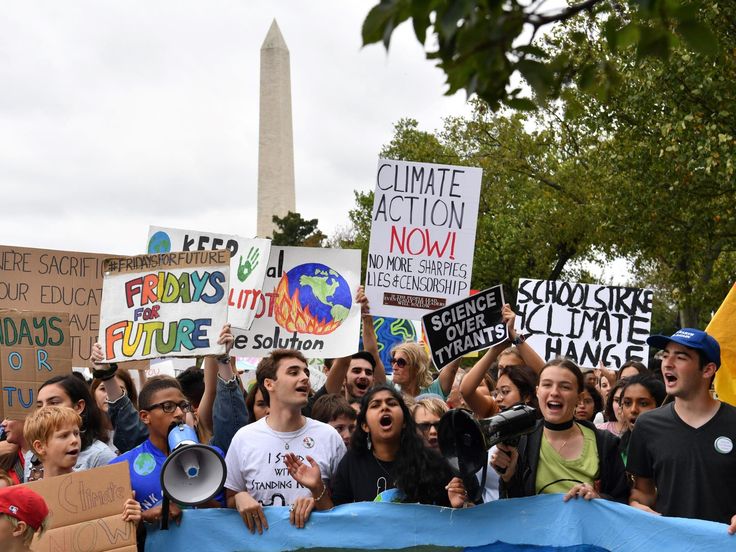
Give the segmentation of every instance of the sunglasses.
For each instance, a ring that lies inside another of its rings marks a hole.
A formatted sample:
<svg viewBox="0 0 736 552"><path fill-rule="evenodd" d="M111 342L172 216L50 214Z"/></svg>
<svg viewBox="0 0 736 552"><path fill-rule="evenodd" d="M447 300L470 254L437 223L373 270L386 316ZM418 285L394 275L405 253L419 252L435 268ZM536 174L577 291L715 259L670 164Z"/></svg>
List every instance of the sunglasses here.
<svg viewBox="0 0 736 552"><path fill-rule="evenodd" d="M405 359L392 357L390 361L392 365L396 365L402 368L406 367L408 363Z"/></svg>
<svg viewBox="0 0 736 552"><path fill-rule="evenodd" d="M143 410L152 410L156 408L161 408L164 413L174 413L177 407L181 409L185 413L191 411L191 405L188 401L183 401L179 403L172 401L163 401L165 402L156 403L151 405Z"/></svg>
<svg viewBox="0 0 736 552"><path fill-rule="evenodd" d="M419 423L418 422L417 427L422 433L426 434L429 433L430 429L434 428L437 432L438 431L439 425L439 421L437 422L429 423L431 422Z"/></svg>

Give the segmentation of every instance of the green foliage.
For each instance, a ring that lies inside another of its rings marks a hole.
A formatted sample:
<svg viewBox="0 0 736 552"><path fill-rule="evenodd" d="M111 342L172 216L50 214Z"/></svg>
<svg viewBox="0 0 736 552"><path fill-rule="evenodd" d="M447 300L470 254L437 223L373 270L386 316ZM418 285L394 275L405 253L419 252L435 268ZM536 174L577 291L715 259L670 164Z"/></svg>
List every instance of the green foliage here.
<svg viewBox="0 0 736 552"><path fill-rule="evenodd" d="M665 60L654 56L642 61L632 48L620 48L615 55L608 55L604 61L621 69L621 83L605 99L580 93L573 85L564 89L566 124L594 137L598 143L597 163L605 173L617 175L620 185L602 186L601 200L610 206L606 220L616 230L602 246L610 252L632 258L639 285L648 285L677 307L680 324L703 327L725 296L736 274L736 216L733 199L736 195L734 167L736 115L732 107L736 101L736 91L732 84L736 76L736 62L732 53L736 47L736 3L711 3L696 12L700 20L688 23L695 34L712 33L722 49L697 48L701 53L694 53L681 44L673 46ZM586 21L570 21L549 43L550 50L568 52L575 44L570 32L588 25ZM603 51L603 25L599 37L580 48L575 54L585 59ZM698 39L683 33L691 49ZM638 18L632 17L631 25L639 24Z"/></svg>
<svg viewBox="0 0 736 552"><path fill-rule="evenodd" d="M285 217L279 217L274 215L272 219L277 228L274 232L272 238L273 245L288 246L321 247L327 238L318 228L318 219L313 219L309 220L303 219L301 215L290 211Z"/></svg>
<svg viewBox="0 0 736 552"><path fill-rule="evenodd" d="M381 42L388 50L393 30L411 18L416 39L424 46L429 32L436 49L427 52L427 59L437 60L437 65L447 74L448 96L464 88L469 97L477 93L494 111L503 105L520 110L530 110L552 98L557 98L563 86L573 80L579 81L583 90L603 100L620 84L619 69L615 64L602 64L602 52L587 59L576 58L565 51L550 52L540 47L539 31L551 25L563 23L577 16L584 17L588 27L594 28L603 22L603 28L596 29L604 39L602 45L606 54L635 46L639 61L651 57L666 59L681 39L695 52L711 56L718 54L718 38L698 16L699 0L581 0L551 11L546 3L514 0L382 0L367 15L363 23L362 36L364 45ZM582 28L569 35L574 44L580 47L592 38L590 29ZM529 98L522 89L515 86L515 75L521 76L535 93Z"/></svg>

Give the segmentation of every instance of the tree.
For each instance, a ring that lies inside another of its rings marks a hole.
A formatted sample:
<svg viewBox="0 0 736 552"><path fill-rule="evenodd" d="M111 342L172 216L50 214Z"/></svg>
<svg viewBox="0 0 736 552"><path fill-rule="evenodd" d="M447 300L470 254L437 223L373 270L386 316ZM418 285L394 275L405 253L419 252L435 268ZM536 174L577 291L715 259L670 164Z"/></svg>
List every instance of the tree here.
<svg viewBox="0 0 736 552"><path fill-rule="evenodd" d="M285 217L279 217L274 215L272 219L277 228L273 233L272 241L273 245L288 246L321 247L327 238L318 228L318 219L313 219L309 220L303 219L301 215L290 211Z"/></svg>
<svg viewBox="0 0 736 552"><path fill-rule="evenodd" d="M574 79L606 89L616 86L620 79L615 63L599 56L583 60L572 58L564 51L549 52L539 47L539 31L551 25L563 23L583 13L592 22L605 21L602 33L607 50L614 53L620 46L635 45L638 59L654 56L666 58L677 43L682 40L695 51L713 55L717 50L717 42L710 30L697 16L699 8L706 4L692 0L583 0L552 9L543 0L516 0L494 1L470 0L382 0L365 16L362 31L364 45L381 41L388 50L393 30L411 18L416 38L424 47L429 33L437 49L427 52L427 59L434 59L447 76L448 95L464 88L469 96L476 94L496 110L503 104L516 109L534 109L535 102L543 104L548 98L557 97L563 85ZM535 93L534 99L516 85L515 75L523 77ZM633 22L621 16L625 11L634 11L638 17ZM581 44L588 38L584 32L570 37Z"/></svg>
<svg viewBox="0 0 736 552"><path fill-rule="evenodd" d="M621 69L621 85L605 94L581 94L578 87L568 86L562 92L566 108L566 124L592 136L599 142L597 161L606 175L615 175L619 185L608 183L612 176L604 176L602 201L612 206L605 221L616 231L607 235L612 240L603 246L614 254L625 255L632 259L642 284L649 285L669 296L679 310L679 325L703 326L725 296L736 273L736 222L733 199L736 194L733 160L736 149L736 114L733 110L736 94L732 86L736 73L736 63L731 52L736 46L736 6L732 3L711 3L701 9L699 16L715 35L722 48L714 57L695 54L680 46L672 48L670 59L638 60L634 47L620 47L613 53L607 52L602 40L606 24L601 21L591 33L591 40L581 44L574 43L573 34L588 26L588 21L572 20L549 40L550 48L583 58L601 56ZM631 13L631 23L637 23L637 13Z"/></svg>

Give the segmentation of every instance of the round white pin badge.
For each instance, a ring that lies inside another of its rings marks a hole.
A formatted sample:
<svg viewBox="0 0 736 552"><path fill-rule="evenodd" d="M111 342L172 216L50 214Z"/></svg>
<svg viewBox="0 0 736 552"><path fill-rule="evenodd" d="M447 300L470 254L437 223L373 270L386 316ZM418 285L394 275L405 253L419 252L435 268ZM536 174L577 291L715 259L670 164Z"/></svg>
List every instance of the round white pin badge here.
<svg viewBox="0 0 736 552"><path fill-rule="evenodd" d="M715 439L714 443L714 447L717 452L724 454L729 454L733 449L733 441L729 438L724 436L720 436Z"/></svg>

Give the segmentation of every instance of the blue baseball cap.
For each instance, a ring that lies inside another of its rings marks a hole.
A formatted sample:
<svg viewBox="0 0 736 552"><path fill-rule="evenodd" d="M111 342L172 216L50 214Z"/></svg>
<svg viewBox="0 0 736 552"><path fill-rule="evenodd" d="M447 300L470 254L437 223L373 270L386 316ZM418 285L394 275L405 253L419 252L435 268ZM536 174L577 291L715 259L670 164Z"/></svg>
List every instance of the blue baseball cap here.
<svg viewBox="0 0 736 552"><path fill-rule="evenodd" d="M702 351L706 358L711 362L715 363L717 368L720 367L720 347L718 341L704 331L692 328L683 328L675 332L672 336L658 335L652 335L647 340L647 344L663 350L670 341L677 343L686 347Z"/></svg>

